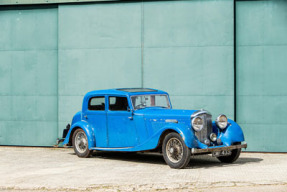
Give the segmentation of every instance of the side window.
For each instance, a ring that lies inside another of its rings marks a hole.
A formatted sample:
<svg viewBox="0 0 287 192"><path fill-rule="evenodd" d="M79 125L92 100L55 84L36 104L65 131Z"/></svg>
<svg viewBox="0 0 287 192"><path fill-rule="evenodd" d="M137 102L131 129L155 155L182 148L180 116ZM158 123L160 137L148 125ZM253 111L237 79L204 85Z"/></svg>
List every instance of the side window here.
<svg viewBox="0 0 287 192"><path fill-rule="evenodd" d="M109 110L114 111L127 111L128 107L128 102L126 97L109 97Z"/></svg>
<svg viewBox="0 0 287 192"><path fill-rule="evenodd" d="M97 110L104 111L105 109L105 97L94 97L92 98L91 98L88 105L88 109L91 110Z"/></svg>

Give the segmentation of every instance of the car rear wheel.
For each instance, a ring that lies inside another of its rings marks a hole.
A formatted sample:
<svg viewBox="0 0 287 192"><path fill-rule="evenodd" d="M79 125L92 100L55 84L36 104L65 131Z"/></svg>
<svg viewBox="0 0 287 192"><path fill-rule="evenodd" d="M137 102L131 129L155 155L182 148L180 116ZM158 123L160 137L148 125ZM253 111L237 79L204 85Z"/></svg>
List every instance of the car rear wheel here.
<svg viewBox="0 0 287 192"><path fill-rule="evenodd" d="M239 157L241 152L241 149L235 149L231 151L231 155L227 156L222 156L216 158L223 163L232 163L236 161Z"/></svg>
<svg viewBox="0 0 287 192"><path fill-rule="evenodd" d="M180 168L185 168L188 164L190 160L191 156L191 154L190 150L185 144L181 136L177 133L172 132L174 133L169 133L164 139L162 147L163 155L165 161L171 168L182 169Z"/></svg>
<svg viewBox="0 0 287 192"><path fill-rule="evenodd" d="M89 149L88 144L88 140L85 132L81 129L77 129L74 133L73 136L73 144L74 150L78 157L82 157L85 158L89 157L92 153L94 151L90 150Z"/></svg>

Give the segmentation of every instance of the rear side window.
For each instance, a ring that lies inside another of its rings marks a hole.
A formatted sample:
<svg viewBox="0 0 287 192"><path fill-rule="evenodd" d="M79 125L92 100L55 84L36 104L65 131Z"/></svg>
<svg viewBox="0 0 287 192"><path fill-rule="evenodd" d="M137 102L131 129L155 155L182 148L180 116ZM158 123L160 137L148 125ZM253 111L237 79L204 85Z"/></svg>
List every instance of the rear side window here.
<svg viewBox="0 0 287 192"><path fill-rule="evenodd" d="M91 110L104 111L105 109L105 97L103 96L99 97L95 97L91 98L88 105L88 109Z"/></svg>
<svg viewBox="0 0 287 192"><path fill-rule="evenodd" d="M128 102L126 97L109 97L109 110L114 111L127 111L128 109Z"/></svg>

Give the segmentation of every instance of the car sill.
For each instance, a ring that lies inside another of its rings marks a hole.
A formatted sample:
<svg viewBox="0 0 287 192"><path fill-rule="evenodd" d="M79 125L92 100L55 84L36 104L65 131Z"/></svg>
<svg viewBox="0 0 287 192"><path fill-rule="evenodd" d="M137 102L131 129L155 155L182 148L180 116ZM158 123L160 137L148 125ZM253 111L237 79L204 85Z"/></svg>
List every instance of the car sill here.
<svg viewBox="0 0 287 192"><path fill-rule="evenodd" d="M116 148L104 148L98 147L94 147L89 150L114 150L127 149L132 148L134 147L130 147Z"/></svg>

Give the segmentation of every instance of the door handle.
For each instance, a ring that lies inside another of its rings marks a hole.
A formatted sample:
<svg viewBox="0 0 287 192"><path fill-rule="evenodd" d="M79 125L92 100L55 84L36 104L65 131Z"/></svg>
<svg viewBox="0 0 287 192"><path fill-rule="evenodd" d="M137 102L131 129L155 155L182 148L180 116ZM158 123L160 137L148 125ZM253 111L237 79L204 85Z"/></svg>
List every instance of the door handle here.
<svg viewBox="0 0 287 192"><path fill-rule="evenodd" d="M129 120L133 120L133 117L132 116L127 118L131 119Z"/></svg>
<svg viewBox="0 0 287 192"><path fill-rule="evenodd" d="M86 119L88 119L88 116L86 115L83 117Z"/></svg>

